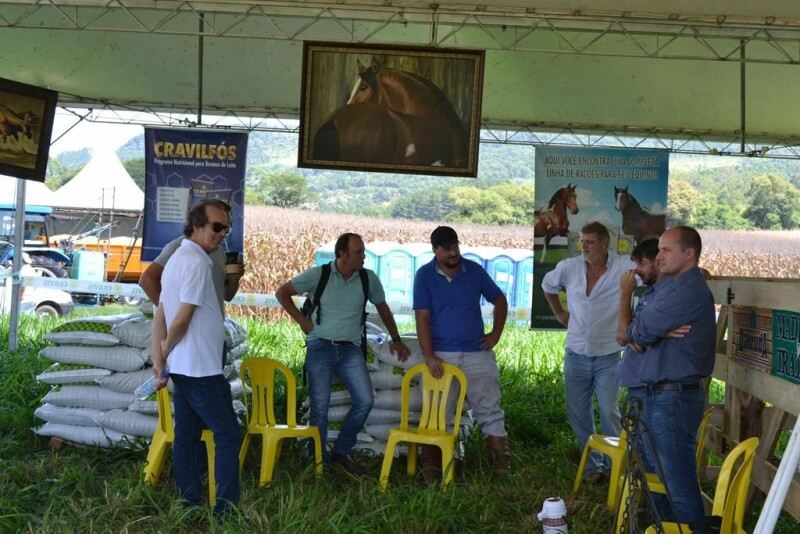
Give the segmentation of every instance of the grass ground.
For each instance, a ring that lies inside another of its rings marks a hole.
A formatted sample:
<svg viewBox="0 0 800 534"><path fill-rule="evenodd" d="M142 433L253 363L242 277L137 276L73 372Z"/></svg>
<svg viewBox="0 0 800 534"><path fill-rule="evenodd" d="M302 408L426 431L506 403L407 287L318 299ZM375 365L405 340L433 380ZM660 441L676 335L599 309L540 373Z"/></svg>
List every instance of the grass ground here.
<svg viewBox="0 0 800 534"><path fill-rule="evenodd" d="M570 495L578 452L564 412L561 362L564 334L535 332L510 325L497 348L511 448L514 459L514 475L493 479L482 439L473 436L466 445L465 461L458 468L454 487L444 494L422 484L421 476L406 478L402 461L395 461L387 495L377 492L379 459L371 459L371 474L358 479L336 469L317 479L296 445L284 449L271 486L258 487L258 446L251 450L242 475L241 514L218 526L206 513L188 513L177 502L168 467L156 489L140 482L146 446L130 449L103 450L66 446L57 451L29 430L40 423L32 416L47 388L33 378L50 364L35 355L43 345L40 336L56 324L23 318L21 351L0 353L0 532L125 532L148 533L175 532L345 532L349 533L484 532L538 532L543 526L534 518L546 498L559 495L566 500L571 533L610 533L613 519L604 507L606 487L584 485L576 496ZM300 330L285 322L267 324L245 319L251 353L280 359L299 373L303 356ZM796 532L797 524L788 522L775 532Z"/></svg>

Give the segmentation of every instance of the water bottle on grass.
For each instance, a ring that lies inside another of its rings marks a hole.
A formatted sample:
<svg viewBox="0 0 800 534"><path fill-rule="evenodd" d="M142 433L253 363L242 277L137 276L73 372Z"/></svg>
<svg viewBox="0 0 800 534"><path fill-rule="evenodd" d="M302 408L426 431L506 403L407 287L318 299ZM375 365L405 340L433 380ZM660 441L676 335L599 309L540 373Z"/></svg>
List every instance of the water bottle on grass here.
<svg viewBox="0 0 800 534"><path fill-rule="evenodd" d="M134 391L134 395L141 400L145 400L151 395L155 393L157 389L157 385L155 376L152 376L142 384ZM168 370L164 370L161 378L168 378L169 374Z"/></svg>

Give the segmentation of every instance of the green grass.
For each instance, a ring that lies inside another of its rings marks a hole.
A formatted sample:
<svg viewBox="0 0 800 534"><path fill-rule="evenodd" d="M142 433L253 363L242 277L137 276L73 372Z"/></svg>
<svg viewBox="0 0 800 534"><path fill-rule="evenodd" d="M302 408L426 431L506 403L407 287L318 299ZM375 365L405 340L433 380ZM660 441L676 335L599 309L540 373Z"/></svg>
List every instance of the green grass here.
<svg viewBox="0 0 800 534"><path fill-rule="evenodd" d="M420 476L406 478L404 459L395 460L387 494L376 491L380 458L368 458L372 475L357 479L335 469L318 480L296 443L284 448L271 486L258 487L258 444L250 450L242 476L241 514L218 526L207 513L189 513L176 502L169 464L158 487L150 488L140 481L147 448L104 450L68 446L56 451L29 430L38 424L32 414L48 388L35 382L35 376L51 364L35 355L42 346L41 336L58 322L23 318L20 351L0 353L0 532L305 532L537 532L543 527L534 517L547 497L562 496L567 502L571 533L611 532L613 518L605 509L606 487L584 485L576 496L570 495L578 451L564 412L562 362L564 334L535 332L509 325L497 349L503 399L514 462L513 475L494 480L482 440L475 434L467 441L465 458L456 473L455 485L445 494L423 484ZM284 322L268 324L243 319L249 331L248 343L252 354L273 357L287 363L298 375L303 362L303 339L297 326ZM790 532L797 525L788 520L777 532Z"/></svg>

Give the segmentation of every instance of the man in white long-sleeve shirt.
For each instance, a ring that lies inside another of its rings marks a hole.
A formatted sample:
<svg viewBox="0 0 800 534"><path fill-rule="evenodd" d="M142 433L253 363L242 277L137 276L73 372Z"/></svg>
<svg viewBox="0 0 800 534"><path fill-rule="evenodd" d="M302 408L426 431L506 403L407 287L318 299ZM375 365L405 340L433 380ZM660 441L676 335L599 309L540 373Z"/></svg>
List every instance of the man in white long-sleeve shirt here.
<svg viewBox="0 0 800 534"><path fill-rule="evenodd" d="M564 369L566 405L568 420L582 450L591 434L595 433L593 405L593 393L597 395L602 433L615 436L620 434L619 390L615 380L615 371L620 359L620 348L615 339L620 305L619 282L622 275L635 266L628 258L608 253L610 238L607 228L599 222L590 222L581 229L582 255L560 261L553 270L545 275L542 285L546 298L555 316L567 329ZM586 463L585 476L590 480L601 478L607 470L604 457L595 451ZM560 287L566 290L569 311L565 310L560 303L558 294Z"/></svg>

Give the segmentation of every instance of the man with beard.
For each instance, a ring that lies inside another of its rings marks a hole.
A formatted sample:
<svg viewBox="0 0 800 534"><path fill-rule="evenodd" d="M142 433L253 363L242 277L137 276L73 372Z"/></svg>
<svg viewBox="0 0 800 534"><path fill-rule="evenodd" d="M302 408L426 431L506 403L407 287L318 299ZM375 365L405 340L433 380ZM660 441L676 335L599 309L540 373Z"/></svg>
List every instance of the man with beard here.
<svg viewBox="0 0 800 534"><path fill-rule="evenodd" d="M620 359L620 349L615 337L620 306L619 281L623 274L634 266L628 258L609 254L610 235L607 228L599 222L589 222L581 230L582 255L560 261L555 268L544 276L542 286L547 301L556 317L567 329L564 364L565 395L568 421L576 435L579 447L583 450L590 435L595 433L593 405L593 393L597 395L602 434L617 436L621 433L620 413L618 404L619 390L615 382L615 372ZM604 478L608 468L603 454L593 451L587 462L584 475L589 482L596 482ZM563 309L559 299L559 288L566 288L569 311Z"/></svg>
<svg viewBox="0 0 800 534"><path fill-rule="evenodd" d="M508 446L503 411L500 407L501 396L498 369L493 349L499 341L504 328L508 309L507 297L478 263L461 259L457 232L448 226L439 226L431 233L431 243L435 256L433 260L419 269L415 276L413 297L418 339L425 361L433 376L439 378L443 373L442 361L459 367L467 377L467 398L486 441L495 472L501 472L510 468L511 458ZM426 482L433 482L441 476L441 451L438 447L422 446L421 464ZM494 305L493 329L486 335L480 307L481 296Z"/></svg>

